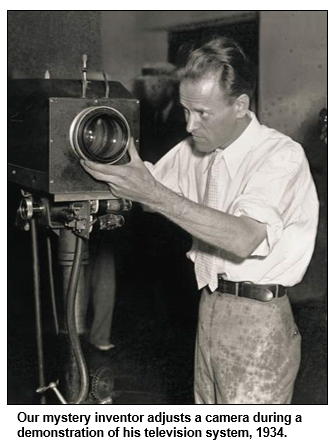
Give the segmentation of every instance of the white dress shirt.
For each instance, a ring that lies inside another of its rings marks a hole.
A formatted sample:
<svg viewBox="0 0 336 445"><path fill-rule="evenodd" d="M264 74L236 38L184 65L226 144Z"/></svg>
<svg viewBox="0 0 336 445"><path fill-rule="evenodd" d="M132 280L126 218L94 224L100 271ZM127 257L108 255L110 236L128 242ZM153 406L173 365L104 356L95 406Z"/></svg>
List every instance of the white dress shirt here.
<svg viewBox="0 0 336 445"><path fill-rule="evenodd" d="M256 284L279 284L290 287L301 281L309 263L313 252L317 230L319 206L315 187L303 148L291 139L277 131L260 124L254 113L249 112L252 119L245 131L229 146L222 151L222 161L225 168L225 162L231 178L219 190L220 210L235 216L247 216L267 225L267 237L246 260L231 257L225 250L217 249L217 272L230 281L244 281ZM170 151L154 166L145 163L156 179L164 185L179 194L202 205L205 192L209 168L214 153L202 154L194 150L191 137L182 141ZM194 261L198 247L198 241L195 237L192 248L188 253L189 258Z"/></svg>

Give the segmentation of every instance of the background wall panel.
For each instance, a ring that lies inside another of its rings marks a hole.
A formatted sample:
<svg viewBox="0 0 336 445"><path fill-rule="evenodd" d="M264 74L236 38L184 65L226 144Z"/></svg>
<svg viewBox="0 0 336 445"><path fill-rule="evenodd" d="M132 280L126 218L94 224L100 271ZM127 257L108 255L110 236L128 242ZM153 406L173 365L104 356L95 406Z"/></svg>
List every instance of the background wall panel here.
<svg viewBox="0 0 336 445"><path fill-rule="evenodd" d="M14 77L35 78L43 78L47 69L53 78L77 78L81 77L82 54L88 54L90 68L96 70L100 68L101 61L100 11L8 11L8 73Z"/></svg>

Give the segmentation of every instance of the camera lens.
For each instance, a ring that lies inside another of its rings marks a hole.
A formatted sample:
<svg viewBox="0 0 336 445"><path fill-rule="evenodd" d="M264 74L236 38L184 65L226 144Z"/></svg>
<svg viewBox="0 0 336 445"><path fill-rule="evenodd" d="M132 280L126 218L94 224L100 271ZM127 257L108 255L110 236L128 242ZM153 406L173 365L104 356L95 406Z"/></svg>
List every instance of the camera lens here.
<svg viewBox="0 0 336 445"><path fill-rule="evenodd" d="M85 152L89 155L98 160L105 161L105 160L109 161L111 157L115 157L125 145L125 132L120 123L115 120L112 120L110 116L106 115L98 115L90 119L83 124L80 134L81 138L81 144Z"/></svg>
<svg viewBox="0 0 336 445"><path fill-rule="evenodd" d="M72 146L79 157L97 162L113 164L123 157L126 152L130 136L130 131L129 126L124 116L119 112L113 108L99 106L86 109L79 113L73 122L70 131L70 138Z"/></svg>

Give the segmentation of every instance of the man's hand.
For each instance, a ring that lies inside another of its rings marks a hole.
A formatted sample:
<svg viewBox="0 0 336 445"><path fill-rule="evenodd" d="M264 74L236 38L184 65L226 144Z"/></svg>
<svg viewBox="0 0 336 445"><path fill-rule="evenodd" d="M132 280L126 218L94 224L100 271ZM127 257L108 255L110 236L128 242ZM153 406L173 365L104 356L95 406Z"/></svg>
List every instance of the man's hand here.
<svg viewBox="0 0 336 445"><path fill-rule="evenodd" d="M97 180L106 182L114 196L146 204L148 204L156 186L156 181L138 155L133 139L131 139L129 150L128 151L132 161L125 165L109 165L97 163L85 160L80 161L83 168Z"/></svg>
<svg viewBox="0 0 336 445"><path fill-rule="evenodd" d="M248 217L237 217L194 202L168 189L156 180L139 157L132 140L129 150L131 161L125 165L107 165L86 161L81 161L83 168L97 180L105 181L115 196L144 204L152 210L162 214L187 231L193 236L198 238L209 244L232 253L241 258L245 258L259 246L266 236L266 225Z"/></svg>

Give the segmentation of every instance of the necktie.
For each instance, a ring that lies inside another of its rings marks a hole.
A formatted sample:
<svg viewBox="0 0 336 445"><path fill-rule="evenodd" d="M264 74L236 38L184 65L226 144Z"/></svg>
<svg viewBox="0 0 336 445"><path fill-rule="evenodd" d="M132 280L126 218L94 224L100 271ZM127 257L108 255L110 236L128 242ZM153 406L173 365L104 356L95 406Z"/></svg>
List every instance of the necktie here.
<svg viewBox="0 0 336 445"><path fill-rule="evenodd" d="M210 245L198 239L198 248L195 260L195 272L199 290L209 284L210 291L214 291L218 287L217 266L217 256L218 248ZM227 172L223 171L223 165L220 161L222 159L222 150L218 149L215 153L210 169L203 204L204 205L218 210L219 202L219 177Z"/></svg>

